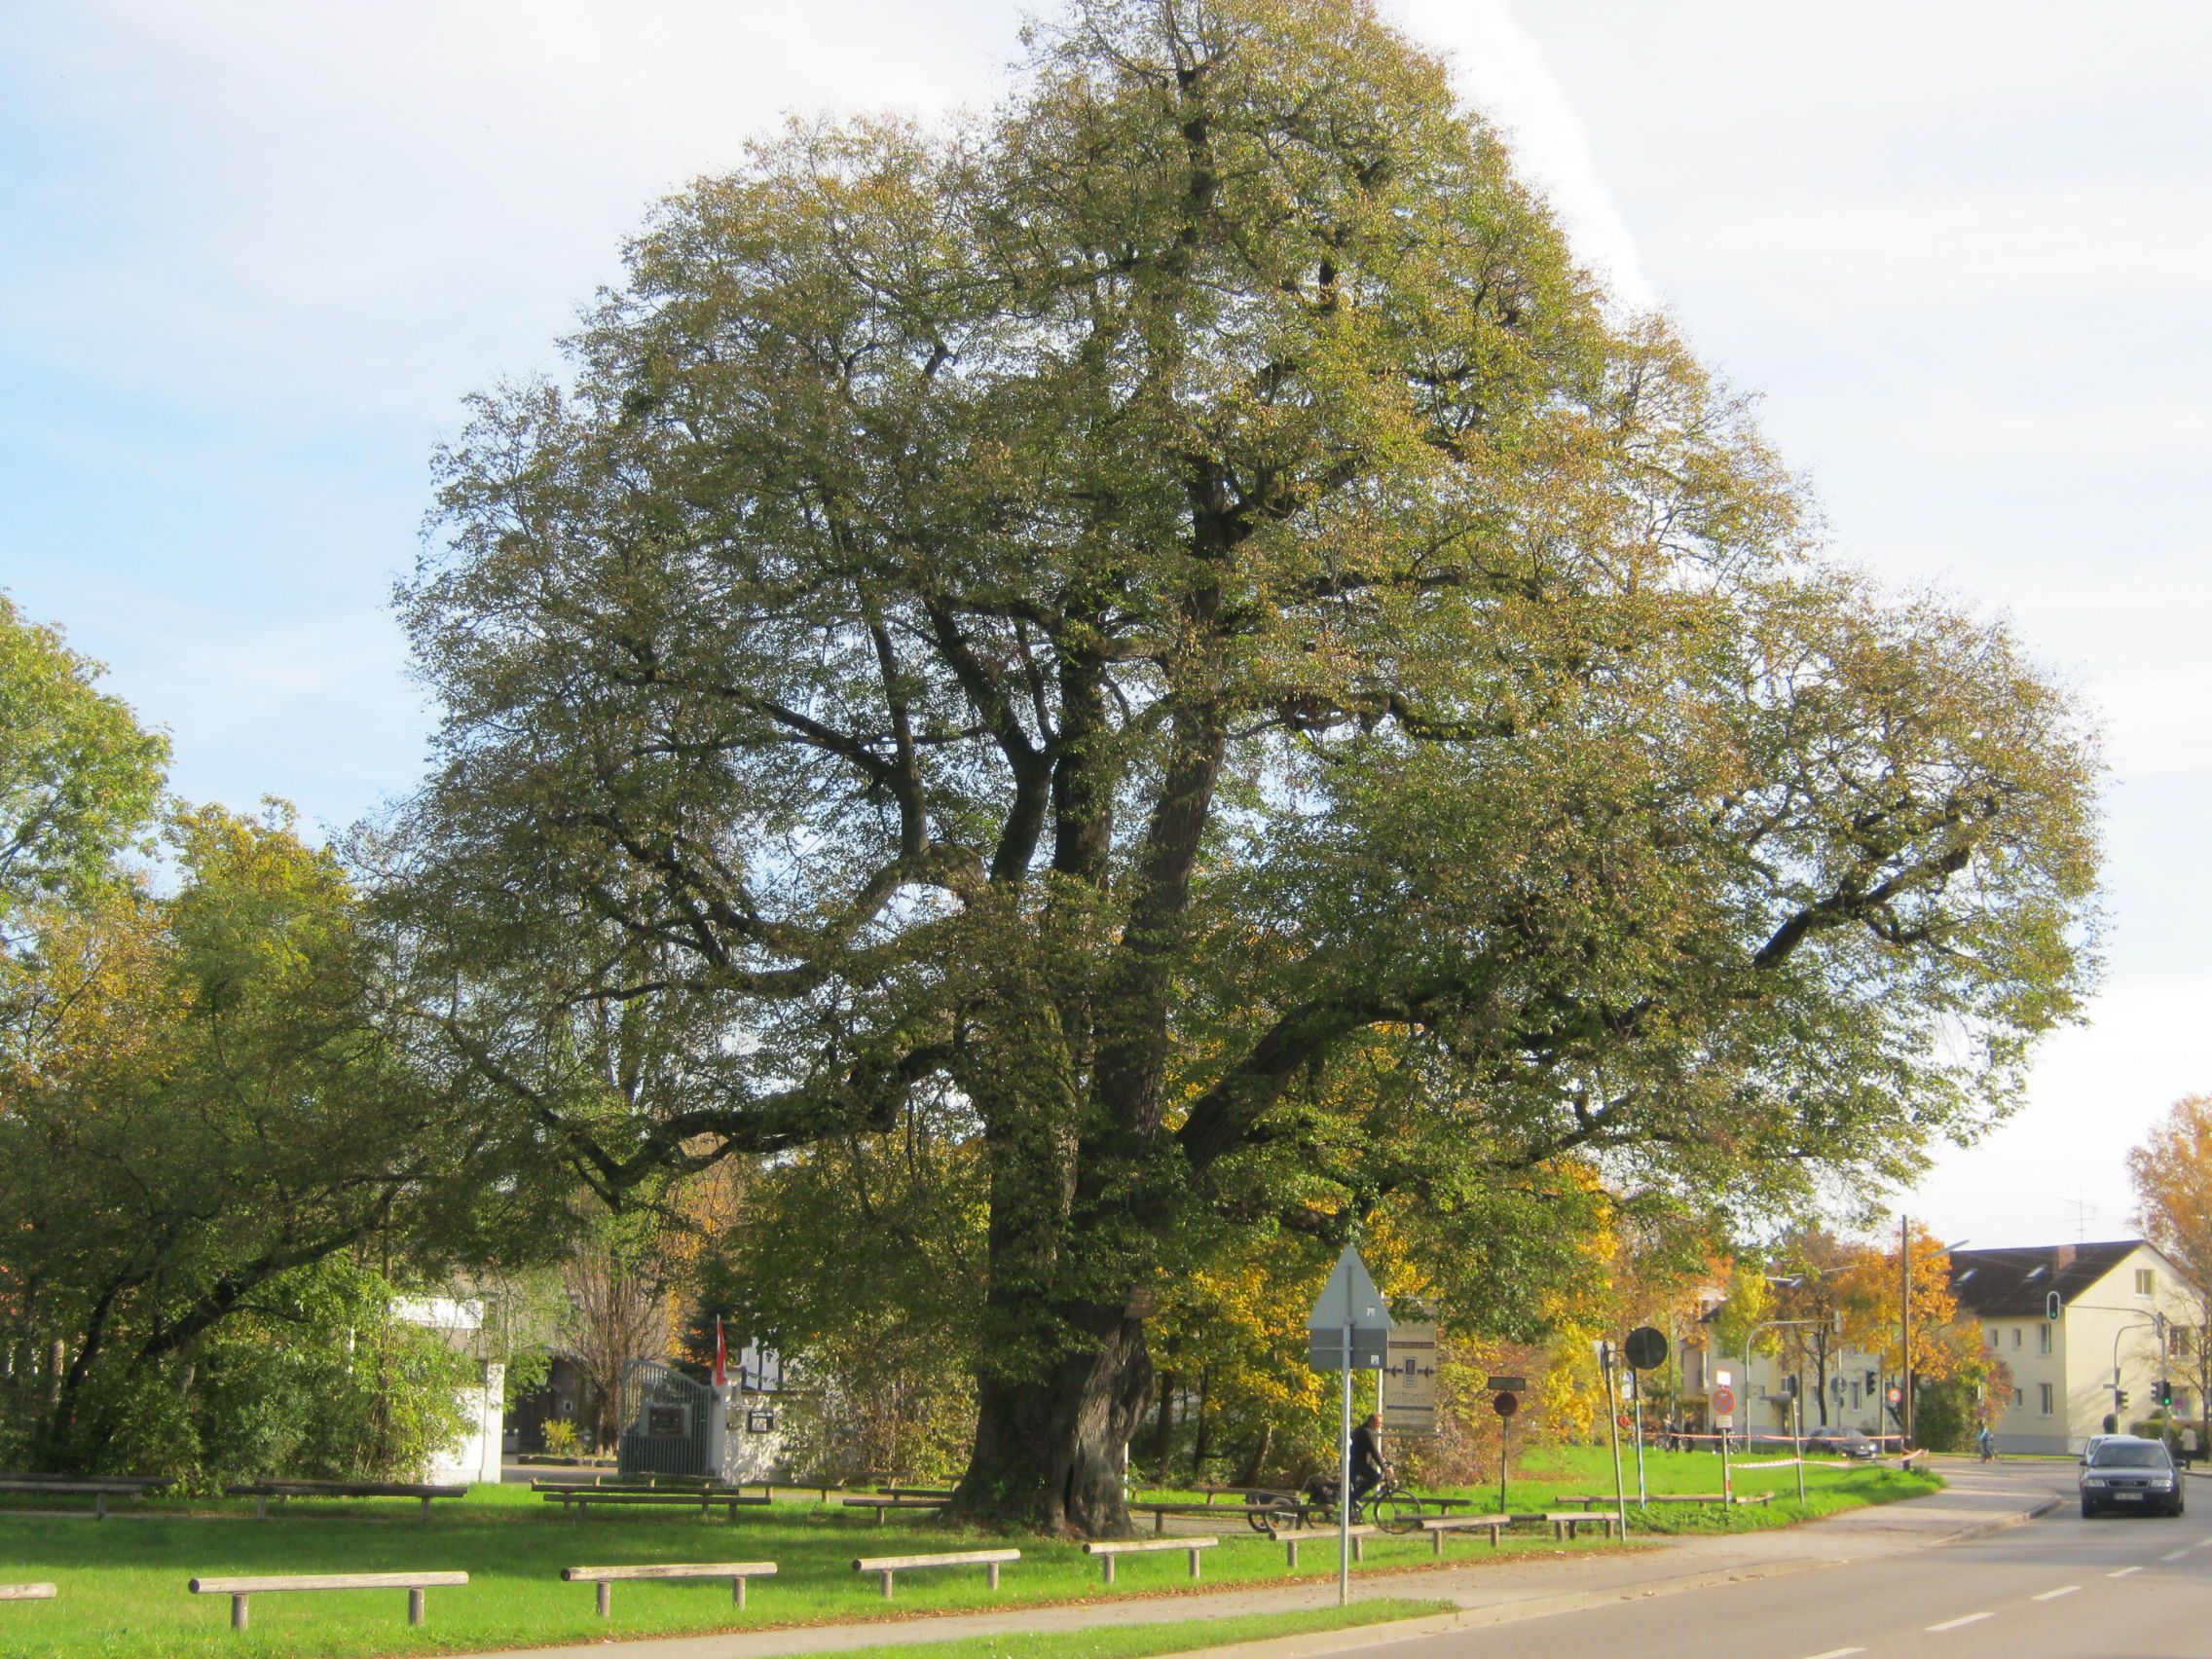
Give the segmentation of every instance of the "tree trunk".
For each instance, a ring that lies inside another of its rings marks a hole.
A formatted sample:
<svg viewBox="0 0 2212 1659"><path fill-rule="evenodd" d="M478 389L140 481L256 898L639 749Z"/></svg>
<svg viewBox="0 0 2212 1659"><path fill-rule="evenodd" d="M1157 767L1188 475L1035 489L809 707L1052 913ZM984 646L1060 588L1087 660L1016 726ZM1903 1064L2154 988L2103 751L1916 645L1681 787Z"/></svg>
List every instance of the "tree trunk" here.
<svg viewBox="0 0 2212 1659"><path fill-rule="evenodd" d="M1062 1309L1069 1321L1093 1336L1096 1347L1069 1355L1034 1378L985 1376L979 1380L977 1434L970 1464L948 1507L953 1515L1074 1536L1122 1537L1132 1531L1122 1491L1125 1452L1149 1405L1154 1375L1144 1340L1143 1322L1121 1309Z"/></svg>
<svg viewBox="0 0 2212 1659"><path fill-rule="evenodd" d="M1157 1410L1155 1431L1155 1461L1160 1480L1164 1484L1169 1479L1174 1428L1174 1403L1177 1381L1174 1373L1162 1372L1158 1375L1156 1393Z"/></svg>
<svg viewBox="0 0 2212 1659"><path fill-rule="evenodd" d="M1263 1424L1248 1456L1239 1472L1238 1484L1248 1487L1258 1486L1262 1482L1272 1448L1273 1426L1271 1422Z"/></svg>

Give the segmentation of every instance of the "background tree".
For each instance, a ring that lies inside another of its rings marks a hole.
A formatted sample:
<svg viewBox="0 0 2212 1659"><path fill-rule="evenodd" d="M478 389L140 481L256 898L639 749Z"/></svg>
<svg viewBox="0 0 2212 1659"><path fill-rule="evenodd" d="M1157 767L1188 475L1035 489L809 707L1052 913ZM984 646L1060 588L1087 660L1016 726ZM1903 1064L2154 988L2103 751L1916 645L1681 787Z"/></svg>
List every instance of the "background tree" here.
<svg viewBox="0 0 2212 1659"><path fill-rule="evenodd" d="M1617 319L1486 126L1454 106L1443 66L1343 0L1092 0L1034 33L1032 58L999 116L941 135L890 121L801 128L663 207L576 346L574 385L498 390L442 461L443 531L401 598L421 667L447 706L436 769L384 851L452 1052L610 1200L716 1156L789 1154L939 1113L960 1125L984 1245L974 1314L977 1429L955 1511L1087 1532L1123 1529L1121 1462L1151 1399L1145 1294L1250 1227L1343 1238L1359 1220L1453 1239L1428 1270L1495 1325L1541 1315L1543 1273L1586 1200L1552 1178L1570 1156L1628 1190L1773 1214L1831 1177L1909 1174L1930 1137L1968 1131L2007 1109L2030 1040L2076 1010L2093 864L2094 755L2072 711L1996 627L1810 566L1791 482L1662 325ZM650 1088L608 1057L627 1019L663 1034Z"/></svg>
<svg viewBox="0 0 2212 1659"><path fill-rule="evenodd" d="M2192 1094L2177 1101L2140 1146L2130 1150L2126 1162L2140 1207L2138 1221L2146 1237L2185 1269L2185 1276L2171 1288L2189 1303L2191 1330L2185 1345L2173 1344L2170 1364L2192 1382L2199 1419L2212 1419L2212 1096Z"/></svg>
<svg viewBox="0 0 2212 1659"><path fill-rule="evenodd" d="M146 1445L147 1401L166 1393L188 1413L195 1389L240 1371L252 1343L295 1330L310 1351L354 1330L381 1331L395 1275L431 1270L455 1254L488 1258L521 1235L535 1198L499 1133L415 1065L374 1020L379 968L359 904L335 858L302 845L281 807L255 821L205 808L176 813L166 830L179 878L171 897L114 882L73 908L42 903L20 912L23 944L0 1006L0 1337L12 1350L13 1436L26 1455L62 1466L94 1465ZM398 1366L411 1346L397 1337L382 1349ZM312 1331L334 1309L351 1309L334 1327Z"/></svg>
<svg viewBox="0 0 2212 1659"><path fill-rule="evenodd" d="M1867 1247L1842 1238L1825 1227L1808 1225L1790 1231L1774 1256L1776 1281L1773 1317L1793 1322L1775 1333L1778 1348L1790 1370L1800 1376L1810 1375L1813 1409L1806 1414L1808 1423L1829 1423L1829 1375L1847 1343L1847 1309L1861 1281L1855 1272Z"/></svg>
<svg viewBox="0 0 2212 1659"><path fill-rule="evenodd" d="M114 875L113 858L151 825L160 796L168 754L166 737L143 729L127 704L95 688L102 666L68 648L58 629L27 622L8 597L0 594L0 942L16 908L35 899L62 900L101 884Z"/></svg>

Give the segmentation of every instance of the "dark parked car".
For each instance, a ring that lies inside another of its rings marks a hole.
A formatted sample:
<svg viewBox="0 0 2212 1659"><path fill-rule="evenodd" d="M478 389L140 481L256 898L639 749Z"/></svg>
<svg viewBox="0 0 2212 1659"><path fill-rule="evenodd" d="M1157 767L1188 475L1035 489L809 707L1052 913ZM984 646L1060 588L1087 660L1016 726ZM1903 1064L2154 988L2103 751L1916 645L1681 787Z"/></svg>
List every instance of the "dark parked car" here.
<svg viewBox="0 0 2212 1659"><path fill-rule="evenodd" d="M2184 1494L2182 1479L2162 1441L2117 1435L2106 1439L2085 1456L2079 1475L2082 1514L2088 1518L2106 1510L2153 1510L2174 1517L2184 1513Z"/></svg>
<svg viewBox="0 0 2212 1659"><path fill-rule="evenodd" d="M1807 1452L1835 1454L1849 1458L1871 1459L1877 1456L1878 1445L1860 1429L1828 1426L1816 1429L1806 1435L1804 1443Z"/></svg>

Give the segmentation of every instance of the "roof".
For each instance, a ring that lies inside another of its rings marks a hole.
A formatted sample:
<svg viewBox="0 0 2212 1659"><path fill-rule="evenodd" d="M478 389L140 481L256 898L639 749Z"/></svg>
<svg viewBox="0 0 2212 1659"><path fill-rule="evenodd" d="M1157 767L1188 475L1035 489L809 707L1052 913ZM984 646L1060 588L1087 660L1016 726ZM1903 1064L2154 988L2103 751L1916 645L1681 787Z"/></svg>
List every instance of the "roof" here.
<svg viewBox="0 0 2212 1659"><path fill-rule="evenodd" d="M1980 1317L2044 1316L2049 1291L2058 1290L2063 1303L2072 1304L2146 1242L2139 1237L2112 1241L1999 1249L1951 1250L1950 1288L1962 1311Z"/></svg>

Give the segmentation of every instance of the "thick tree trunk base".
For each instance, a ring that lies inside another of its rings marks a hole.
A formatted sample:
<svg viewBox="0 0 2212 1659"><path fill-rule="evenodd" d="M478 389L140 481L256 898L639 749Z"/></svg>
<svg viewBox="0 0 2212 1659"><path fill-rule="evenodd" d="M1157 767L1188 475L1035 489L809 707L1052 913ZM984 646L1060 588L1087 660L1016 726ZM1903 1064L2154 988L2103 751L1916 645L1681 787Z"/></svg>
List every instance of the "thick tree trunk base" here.
<svg viewBox="0 0 2212 1659"><path fill-rule="evenodd" d="M1140 1321L1116 1310L1099 1318L1099 1345L1094 1350L1069 1357L1041 1379L1018 1381L985 1378L979 1384L977 1425L972 1460L946 1511L952 1517L1074 1537L1102 1538L1131 1535L1123 1487L1127 1445L1141 1424L1152 1393L1153 1373Z"/></svg>

